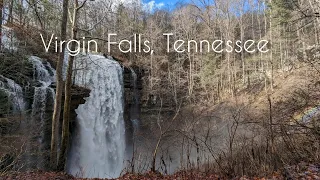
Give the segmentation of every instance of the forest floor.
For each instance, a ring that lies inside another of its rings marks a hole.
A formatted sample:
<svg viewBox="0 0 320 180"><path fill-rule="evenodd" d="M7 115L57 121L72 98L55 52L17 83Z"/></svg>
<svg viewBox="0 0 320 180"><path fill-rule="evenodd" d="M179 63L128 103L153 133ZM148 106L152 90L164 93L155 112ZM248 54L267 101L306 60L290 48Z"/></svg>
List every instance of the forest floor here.
<svg viewBox="0 0 320 180"><path fill-rule="evenodd" d="M315 180L320 180L320 164L309 164L303 162L293 166L287 166L283 170L275 172L265 177L249 177L245 176L241 177L235 177L231 178L226 176L219 175L212 173L206 173L191 171L178 172L172 175L164 175L157 173L150 172L143 174L126 174L117 179L122 180L132 180L130 179L140 180L155 179L153 180L168 179L182 179L186 180L201 179L223 179L246 180L255 180L278 179L285 179L292 180L296 179ZM0 180L21 180L19 179L28 180L83 180L85 179L76 178L65 173L61 172L52 172L35 171L31 172L22 172L16 173L12 172L8 172L8 175L0 176Z"/></svg>

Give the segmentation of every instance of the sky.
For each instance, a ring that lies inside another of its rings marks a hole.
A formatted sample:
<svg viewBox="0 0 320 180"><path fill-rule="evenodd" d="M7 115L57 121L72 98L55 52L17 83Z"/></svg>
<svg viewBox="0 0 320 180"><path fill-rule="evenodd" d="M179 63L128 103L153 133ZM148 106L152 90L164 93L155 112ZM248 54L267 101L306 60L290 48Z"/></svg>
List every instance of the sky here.
<svg viewBox="0 0 320 180"><path fill-rule="evenodd" d="M176 4L177 3L185 3L192 2L192 0L142 0L143 4L145 10L154 11L155 9L159 9L163 8L168 9L172 9ZM250 10L251 7L250 6L249 1L245 1L244 8L245 8L244 11L246 11ZM258 0L254 0L251 2L254 2L256 4ZM196 2L197 2L197 0L193 1Z"/></svg>
<svg viewBox="0 0 320 180"><path fill-rule="evenodd" d="M151 10L165 8L169 8L169 9L175 5L176 3L181 2L187 2L190 0L143 0L143 3L145 7L145 9L149 9Z"/></svg>

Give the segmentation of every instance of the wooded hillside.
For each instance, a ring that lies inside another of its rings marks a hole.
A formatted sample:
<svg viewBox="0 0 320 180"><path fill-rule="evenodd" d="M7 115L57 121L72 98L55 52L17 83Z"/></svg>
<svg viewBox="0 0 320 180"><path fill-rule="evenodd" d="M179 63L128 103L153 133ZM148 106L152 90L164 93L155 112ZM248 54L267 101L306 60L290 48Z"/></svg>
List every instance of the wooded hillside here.
<svg viewBox="0 0 320 180"><path fill-rule="evenodd" d="M97 42L97 52L106 56L110 55L124 67L139 69L142 84L140 101L141 109L141 130L133 135L132 159L127 162L124 172L143 173L149 170L166 174L172 174L178 171L216 173L224 177L265 176L277 172L287 172L286 168L304 162L315 164L319 163L320 143L320 0L192 0L159 7L148 7L144 1L136 0L127 1L101 0L0 0L0 60L0 74L15 81L19 85L26 87L32 76L31 65L26 62L27 56L34 55L44 58L56 69L55 90L55 101L52 120L50 160L50 170L65 171L68 159L70 124L71 91L76 74L82 72L74 64L75 56L69 56L65 79L63 76L63 62L66 44L59 46L60 52L55 52L55 43L72 39L87 43L93 40ZM0 123L1 133L7 134L7 125L10 120L7 116L11 110L7 95L0 90ZM153 53L137 52L122 53L118 48L129 49L130 43L118 44L123 40L133 41L131 46L138 47L136 34L141 34L141 42L148 40ZM258 47L260 41L267 41L268 52L252 51L235 52L236 48L244 48L246 40L254 43L251 49ZM181 47L185 52L168 51L168 40L164 33L173 33L170 37L170 50L175 41L186 41ZM221 53L212 52L210 43L216 40L222 40ZM53 36L53 43L47 53L40 35L48 42ZM19 171L19 168L3 168L0 162L0 173L6 174L10 170ZM109 37L110 33L117 34L111 38L116 43L109 48ZM70 50L77 51L77 43L70 43ZM85 44L82 49L93 50L94 46L89 48ZM204 44L200 45L201 40L209 42ZM228 48L232 48L233 52L228 52ZM176 161L173 157L180 157ZM15 34L13 39L10 33Z"/></svg>

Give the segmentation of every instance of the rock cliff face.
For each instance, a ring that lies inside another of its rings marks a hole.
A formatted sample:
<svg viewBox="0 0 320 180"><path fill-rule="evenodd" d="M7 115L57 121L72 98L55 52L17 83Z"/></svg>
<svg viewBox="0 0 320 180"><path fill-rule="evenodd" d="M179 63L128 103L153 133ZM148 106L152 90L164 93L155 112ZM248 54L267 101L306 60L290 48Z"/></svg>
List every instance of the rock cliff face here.
<svg viewBox="0 0 320 180"><path fill-rule="evenodd" d="M70 113L71 125L73 125L73 124L76 119L77 115L75 111L75 109L77 109L80 104L84 104L85 102L85 98L90 96L90 90L86 88L81 87L73 85L72 87L71 94L71 104ZM61 114L60 119L62 124L63 117L62 115L63 113L63 106L61 110ZM62 98L64 101L64 94L63 92Z"/></svg>
<svg viewBox="0 0 320 180"><path fill-rule="evenodd" d="M124 85L124 95L125 109L129 112L124 115L127 116L125 119L129 119L133 117L130 117L130 107L135 106L138 100L138 105L141 105L141 101L143 85L142 84L143 70L138 67L131 67L131 69L129 68L124 67L123 77Z"/></svg>
<svg viewBox="0 0 320 180"><path fill-rule="evenodd" d="M133 143L133 138L134 124L139 127L140 117L140 112L141 112L140 108L142 103L141 102L142 92L143 86L142 84L143 70L138 67L129 67L131 68L124 67L123 77L124 85L124 118L126 129L126 142L128 146L127 152L131 152L132 150L130 145Z"/></svg>

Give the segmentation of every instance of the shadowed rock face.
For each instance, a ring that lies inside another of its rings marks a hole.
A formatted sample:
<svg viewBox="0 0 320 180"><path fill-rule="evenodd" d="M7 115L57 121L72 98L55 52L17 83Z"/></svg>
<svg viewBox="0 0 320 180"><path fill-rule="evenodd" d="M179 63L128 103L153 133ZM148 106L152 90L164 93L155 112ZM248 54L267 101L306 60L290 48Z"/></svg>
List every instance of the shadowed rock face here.
<svg viewBox="0 0 320 180"><path fill-rule="evenodd" d="M75 109L77 109L79 105L84 104L85 102L85 98L90 96L90 90L86 88L81 87L73 85L72 87L71 94L71 101L70 116L71 124L72 126L76 118L77 114L75 113ZM60 117L62 123L63 118L62 116L63 112L63 108L62 106L61 116ZM63 91L62 98L63 100L64 98L64 93Z"/></svg>
<svg viewBox="0 0 320 180"><path fill-rule="evenodd" d="M70 127L70 133L73 134L76 128L76 119L77 115L75 111L79 106L80 105L85 103L87 101L84 99L90 96L90 91L89 89L73 85L72 88L71 93L71 97L70 116L70 124L69 129ZM63 107L61 108L60 121L60 125L62 124L63 120ZM62 95L62 101L65 97L64 96L64 91ZM60 136L62 132L60 132L59 134ZM59 128L60 130L61 131L61 128ZM52 111L51 114L53 113ZM50 143L50 140L49 141Z"/></svg>
<svg viewBox="0 0 320 180"><path fill-rule="evenodd" d="M124 67L123 75L124 87L124 117L126 129L126 133L127 153L129 153L130 154L126 156L130 156L132 151L131 146L133 142L134 124L134 122L139 122L140 120L140 109L142 102L141 100L142 94L143 85L142 84L143 70L136 66L134 67Z"/></svg>
<svg viewBox="0 0 320 180"><path fill-rule="evenodd" d="M124 67L124 76L123 74L124 88L125 88L129 90L133 90L134 87L132 81L132 73L130 69L131 68ZM144 75L144 70L136 66L132 66L134 67L131 67L136 74L137 76L137 81L136 83L137 87L136 87L140 92L143 89L142 78Z"/></svg>
<svg viewBox="0 0 320 180"><path fill-rule="evenodd" d="M129 55L130 57L129 53L126 54L120 51L118 45L111 44L110 47L110 52L104 52L104 56L110 56L115 60L121 64L128 67L130 66L129 63L130 59Z"/></svg>

